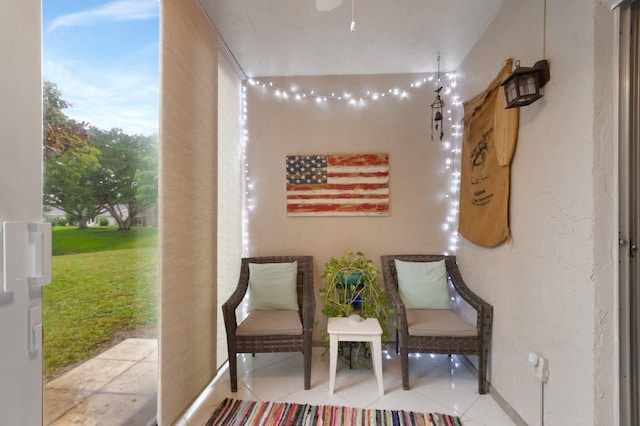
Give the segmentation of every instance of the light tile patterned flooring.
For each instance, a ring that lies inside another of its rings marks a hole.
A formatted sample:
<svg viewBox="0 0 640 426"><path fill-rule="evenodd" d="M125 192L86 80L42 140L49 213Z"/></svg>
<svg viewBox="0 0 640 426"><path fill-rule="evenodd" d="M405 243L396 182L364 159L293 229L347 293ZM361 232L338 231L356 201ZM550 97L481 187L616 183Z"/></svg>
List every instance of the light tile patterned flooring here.
<svg viewBox="0 0 640 426"><path fill-rule="evenodd" d="M143 426L151 419L155 419L157 402L157 339L131 339L122 342L49 382L44 385L43 396L43 425L59 426L77 424L86 426L95 425L120 425Z"/></svg>
<svg viewBox="0 0 640 426"><path fill-rule="evenodd" d="M238 356L238 393L230 393L228 368L225 364L217 376L176 424L180 426L200 426L205 424L217 405L226 397L247 400L306 403L315 405L326 404L381 409L399 409L423 412L439 412L460 416L464 426L506 426L515 424L499 406L489 394L483 395L478 394L478 380L472 371L455 355L450 358L446 355L412 355L410 359L410 378L411 390L403 391L401 382L400 359L394 352L383 352L383 371L385 396L378 396L377 384L372 369L350 369L347 363L339 361L334 394L329 394L329 357L322 356L323 348L314 348L310 391L303 388L303 359L301 354L263 354Z"/></svg>

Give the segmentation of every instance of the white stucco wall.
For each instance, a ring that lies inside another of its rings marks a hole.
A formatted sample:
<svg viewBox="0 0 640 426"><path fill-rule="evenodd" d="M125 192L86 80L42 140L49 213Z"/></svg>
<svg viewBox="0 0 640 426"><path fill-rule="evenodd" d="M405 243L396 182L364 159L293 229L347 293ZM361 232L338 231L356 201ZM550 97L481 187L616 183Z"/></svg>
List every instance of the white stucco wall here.
<svg viewBox="0 0 640 426"><path fill-rule="evenodd" d="M612 107L613 51L612 11L594 0L548 1L546 29L546 59L550 61L551 81L544 87L544 98L521 110L518 146L512 165L510 210L512 241L493 249L484 249L462 240L458 254L462 272L471 287L494 305L494 326L490 361L491 385L528 424L540 424L542 410L545 424L613 424L612 293L614 284L611 256L614 238L613 225ZM530 66L543 57L543 1L512 1L507 2L457 71L461 98L465 101L485 89L508 57L521 60L523 66ZM549 359L549 381L544 386L544 408L541 399L541 384L535 377L527 360L529 351L536 351Z"/></svg>

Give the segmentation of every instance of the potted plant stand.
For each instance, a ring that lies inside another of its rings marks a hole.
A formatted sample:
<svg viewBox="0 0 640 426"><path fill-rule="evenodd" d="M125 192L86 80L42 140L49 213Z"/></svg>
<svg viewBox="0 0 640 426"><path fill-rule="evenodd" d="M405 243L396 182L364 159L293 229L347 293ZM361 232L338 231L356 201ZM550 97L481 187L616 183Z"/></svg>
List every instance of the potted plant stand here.
<svg viewBox="0 0 640 426"><path fill-rule="evenodd" d="M389 306L388 301L377 281L381 274L378 268L372 260L366 258L362 252L345 252L341 258L331 258L326 264L321 278L325 281L324 287L320 289L320 293L324 300L323 314L328 318L333 317L347 317L357 313L362 319L373 318L377 319L383 331L382 338L383 342L390 338L390 332L386 326L393 313ZM371 353L367 343L361 342L342 342L339 351L339 355L349 362L350 368L354 365L361 366L369 365ZM329 336L324 330L322 334L325 355L329 349Z"/></svg>

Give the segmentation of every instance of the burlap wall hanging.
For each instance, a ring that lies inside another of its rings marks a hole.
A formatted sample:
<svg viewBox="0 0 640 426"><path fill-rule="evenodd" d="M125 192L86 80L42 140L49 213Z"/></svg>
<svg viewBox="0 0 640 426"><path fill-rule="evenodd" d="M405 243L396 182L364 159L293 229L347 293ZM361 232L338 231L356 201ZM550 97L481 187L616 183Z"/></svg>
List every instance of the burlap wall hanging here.
<svg viewBox="0 0 640 426"><path fill-rule="evenodd" d="M517 140L519 117L519 108L505 109L506 103L503 88L499 85L511 74L513 59L508 59L498 74L486 90L472 99L464 103L464 129L462 145L459 223L459 233L469 241L483 247L494 247L510 238L509 217L510 166Z"/></svg>

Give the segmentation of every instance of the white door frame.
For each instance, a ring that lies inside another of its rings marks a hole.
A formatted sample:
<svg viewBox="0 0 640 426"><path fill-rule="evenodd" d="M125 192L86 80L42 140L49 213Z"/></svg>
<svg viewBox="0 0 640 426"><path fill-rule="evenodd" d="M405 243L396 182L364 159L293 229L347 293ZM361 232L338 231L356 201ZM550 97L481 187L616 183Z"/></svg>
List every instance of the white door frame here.
<svg viewBox="0 0 640 426"><path fill-rule="evenodd" d="M631 425L640 423L640 257L636 250L640 239L639 223L640 205L640 189L638 182L640 175L640 136L638 115L640 111L640 97L637 93L640 89L640 71L637 67L638 55L638 37L637 33L640 28L637 9L640 4L640 0L626 0L619 5L618 20L619 37L618 60L619 73L618 90L618 140L619 152L618 156L619 234L619 274L618 299L620 316L619 321L619 376L620 425ZM634 39L631 34L632 27L636 34Z"/></svg>
<svg viewBox="0 0 640 426"><path fill-rule="evenodd" d="M2 61L0 72L0 223L8 221L23 223L10 241L5 242L8 247L28 248L28 238L27 223L41 222L42 212L42 171L42 139L41 0L21 0L17 1L4 1L0 3L0 50ZM0 283L3 294L0 299L0 423L15 425L42 425L42 349L29 351L30 339L41 337L41 328L36 327L35 333L28 327L29 315L36 326L41 307L41 289L36 286L30 286L24 273L29 263L19 251L7 249L5 254L12 252L7 266L3 260L2 274L11 269L13 275L5 280L10 288ZM1 241L11 233L4 231Z"/></svg>

